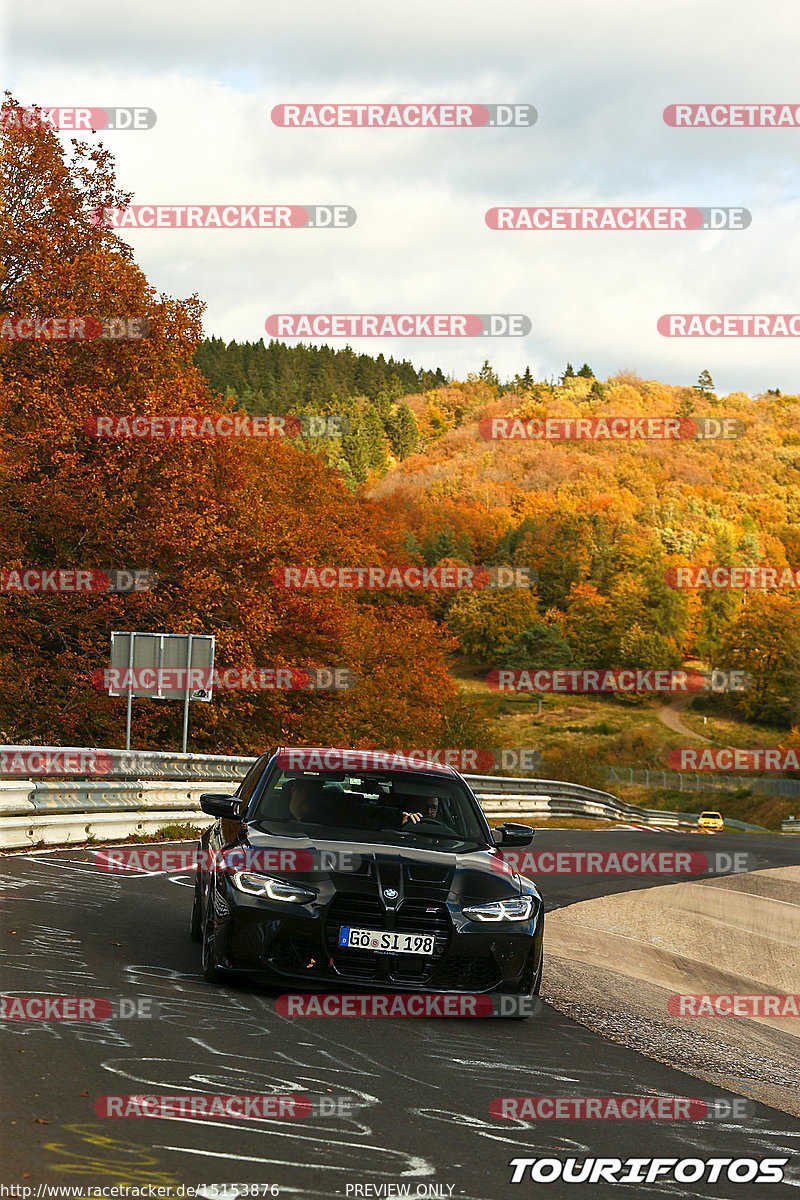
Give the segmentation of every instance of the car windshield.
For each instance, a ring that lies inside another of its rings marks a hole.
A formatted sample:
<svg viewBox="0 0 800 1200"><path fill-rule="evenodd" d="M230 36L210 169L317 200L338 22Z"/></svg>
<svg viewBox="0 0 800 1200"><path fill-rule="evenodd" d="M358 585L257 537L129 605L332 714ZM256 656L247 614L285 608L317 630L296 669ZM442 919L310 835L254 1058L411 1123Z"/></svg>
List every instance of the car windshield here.
<svg viewBox="0 0 800 1200"><path fill-rule="evenodd" d="M449 851L462 851L488 845L487 835L464 787L458 780L419 772L400 772L294 771L277 771L259 800L253 821L268 832L353 840L360 833L366 833L369 842L423 845Z"/></svg>
<svg viewBox="0 0 800 1200"><path fill-rule="evenodd" d="M711 811L707 811L700 814L701 818L706 818L721 819L721 815L719 812Z"/></svg>

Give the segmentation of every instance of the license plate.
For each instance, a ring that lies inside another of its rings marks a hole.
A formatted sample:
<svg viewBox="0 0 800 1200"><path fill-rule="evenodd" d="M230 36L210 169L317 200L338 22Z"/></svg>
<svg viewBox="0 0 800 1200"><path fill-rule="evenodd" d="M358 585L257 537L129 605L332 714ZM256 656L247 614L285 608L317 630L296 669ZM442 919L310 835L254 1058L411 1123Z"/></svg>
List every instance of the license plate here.
<svg viewBox="0 0 800 1200"><path fill-rule="evenodd" d="M365 949L380 953L416 954L430 956L434 949L434 936L430 934L398 933L387 931L379 931L349 927L340 927L339 947Z"/></svg>

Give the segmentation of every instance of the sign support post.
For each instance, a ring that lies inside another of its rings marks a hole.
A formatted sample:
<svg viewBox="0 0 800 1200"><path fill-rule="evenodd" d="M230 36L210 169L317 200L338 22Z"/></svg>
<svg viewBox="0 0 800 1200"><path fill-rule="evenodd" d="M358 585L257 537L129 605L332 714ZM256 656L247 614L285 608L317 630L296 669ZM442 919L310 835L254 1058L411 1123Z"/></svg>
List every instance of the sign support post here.
<svg viewBox="0 0 800 1200"><path fill-rule="evenodd" d="M127 701L126 726L126 749L128 752L131 748L132 697L133 679L134 645L135 633L132 632L130 636L129 649L128 676Z"/></svg>
<svg viewBox="0 0 800 1200"><path fill-rule="evenodd" d="M190 633L187 638L186 674L183 720L182 751L187 753L189 711L190 689L192 654L192 647L193 635Z"/></svg>

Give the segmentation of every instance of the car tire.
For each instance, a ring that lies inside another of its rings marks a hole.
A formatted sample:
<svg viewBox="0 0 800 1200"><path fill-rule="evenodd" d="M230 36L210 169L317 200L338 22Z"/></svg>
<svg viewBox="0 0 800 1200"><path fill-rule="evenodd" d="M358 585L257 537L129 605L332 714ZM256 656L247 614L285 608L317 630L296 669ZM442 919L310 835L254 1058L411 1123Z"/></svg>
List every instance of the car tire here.
<svg viewBox="0 0 800 1200"><path fill-rule="evenodd" d="M222 979L222 972L218 964L216 950L215 918L212 898L209 897L205 919L202 927L201 950L201 968L204 979L209 983L219 983Z"/></svg>
<svg viewBox="0 0 800 1200"><path fill-rule="evenodd" d="M542 951L531 991L531 996L538 996L540 992L543 974L543 949Z"/></svg>
<svg viewBox="0 0 800 1200"><path fill-rule="evenodd" d="M199 874L197 874L195 880L193 892L193 899L190 920L190 927L189 934L192 941L198 944L202 944L203 936L202 910L200 890L200 881Z"/></svg>
<svg viewBox="0 0 800 1200"><path fill-rule="evenodd" d="M524 996L533 998L539 996L543 973L543 950L542 952L534 976L534 978L529 992L519 993L520 997ZM513 1013L505 1016L503 1019L515 1021L525 1021L529 1019L532 1014L528 1013Z"/></svg>

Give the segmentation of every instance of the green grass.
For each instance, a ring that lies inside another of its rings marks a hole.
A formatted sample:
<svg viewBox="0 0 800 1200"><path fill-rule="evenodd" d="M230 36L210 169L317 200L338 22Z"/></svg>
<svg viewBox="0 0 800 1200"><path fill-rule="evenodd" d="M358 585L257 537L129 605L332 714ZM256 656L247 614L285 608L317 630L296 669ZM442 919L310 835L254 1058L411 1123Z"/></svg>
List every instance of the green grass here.
<svg viewBox="0 0 800 1200"><path fill-rule="evenodd" d="M569 780L602 790L613 790L629 803L672 811L699 811L707 807L719 808L725 816L779 830L781 821L792 815L800 815L800 799L753 795L747 788L726 793L650 789L637 785L610 785L606 773L607 765L669 771L669 750L704 745L666 727L659 718L659 710L673 701L671 696L625 697L558 694L541 696L541 716L538 697L527 694L498 695L485 684L485 672L459 659L451 668L461 691L472 700L489 728L485 744L497 747L523 747L538 750L543 757L539 777ZM746 722L728 706L724 697L698 696L680 715L685 727L706 738L710 747L765 747L787 745L789 731Z"/></svg>
<svg viewBox="0 0 800 1200"><path fill-rule="evenodd" d="M201 832L200 828L190 823L172 823L159 828L155 834L143 836L141 840L145 841L182 840L197 839Z"/></svg>

